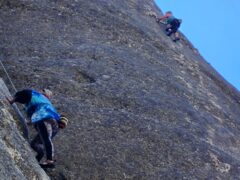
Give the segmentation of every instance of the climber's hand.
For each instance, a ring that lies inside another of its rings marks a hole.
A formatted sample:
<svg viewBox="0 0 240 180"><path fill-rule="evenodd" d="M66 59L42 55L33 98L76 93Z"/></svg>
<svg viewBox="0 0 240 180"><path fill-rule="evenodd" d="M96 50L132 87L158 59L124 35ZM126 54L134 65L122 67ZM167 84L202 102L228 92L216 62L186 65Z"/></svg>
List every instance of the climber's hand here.
<svg viewBox="0 0 240 180"><path fill-rule="evenodd" d="M11 104L13 104L15 100L14 98L10 97L6 97L6 100Z"/></svg>

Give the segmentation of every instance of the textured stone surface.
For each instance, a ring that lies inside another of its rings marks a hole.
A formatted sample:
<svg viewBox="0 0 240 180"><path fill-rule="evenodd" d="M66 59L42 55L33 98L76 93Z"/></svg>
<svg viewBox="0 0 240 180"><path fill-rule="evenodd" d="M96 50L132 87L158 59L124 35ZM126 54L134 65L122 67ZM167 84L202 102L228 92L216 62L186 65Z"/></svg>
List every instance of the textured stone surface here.
<svg viewBox="0 0 240 180"><path fill-rule="evenodd" d="M176 44L169 38L165 36L162 26L157 24L150 15L161 15L160 11L151 0L63 0L56 1L36 0L15 0L13 1L0 1L0 41L0 51L3 61L11 75L18 89L29 87L37 89L47 87L53 90L55 94L53 101L59 110L67 115L71 120L68 128L58 134L55 140L56 148L57 168L53 171L47 173L54 179L205 179L239 179L240 169L240 149L239 92L225 81L201 56L182 34L183 40Z"/></svg>
<svg viewBox="0 0 240 180"><path fill-rule="evenodd" d="M1 92L0 96L1 100L0 109L0 162L0 179L5 180L5 179L24 180L31 180L35 179L36 180L49 179L45 172L42 170L35 159L34 155L32 152L30 147L20 133L15 121L10 113L11 109L10 110L9 105L5 100L5 96L9 96L9 92L4 83L0 78L0 92Z"/></svg>

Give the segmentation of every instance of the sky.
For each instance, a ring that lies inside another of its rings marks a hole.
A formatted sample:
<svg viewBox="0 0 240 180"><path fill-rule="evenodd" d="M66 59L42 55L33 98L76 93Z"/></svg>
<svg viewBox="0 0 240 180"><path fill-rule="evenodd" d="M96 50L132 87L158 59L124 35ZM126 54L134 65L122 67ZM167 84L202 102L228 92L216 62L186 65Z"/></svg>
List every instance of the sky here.
<svg viewBox="0 0 240 180"><path fill-rule="evenodd" d="M199 51L204 58L229 82L240 91L240 69L239 71L240 63L240 0L154 0L157 4L164 13L167 11L171 11L175 17L183 20L180 29L193 44Z"/></svg>

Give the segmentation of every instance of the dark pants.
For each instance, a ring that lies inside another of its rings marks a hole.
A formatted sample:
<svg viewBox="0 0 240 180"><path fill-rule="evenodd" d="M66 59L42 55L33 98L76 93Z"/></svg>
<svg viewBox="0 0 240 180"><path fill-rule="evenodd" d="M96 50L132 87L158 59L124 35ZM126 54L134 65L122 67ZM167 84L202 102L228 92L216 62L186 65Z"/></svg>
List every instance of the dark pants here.
<svg viewBox="0 0 240 180"><path fill-rule="evenodd" d="M178 29L180 26L180 24L178 20L174 19L173 21L168 24L167 25L166 32L167 30L169 36L170 35L173 33L176 33Z"/></svg>
<svg viewBox="0 0 240 180"><path fill-rule="evenodd" d="M38 133L35 137L31 142L31 146L37 153L36 159L39 161L43 158L44 154L44 150L45 148L47 160L53 160L54 152L54 147L52 141L53 137L57 134L58 130L58 126L56 121L51 119L52 120L43 120L35 123L34 126Z"/></svg>

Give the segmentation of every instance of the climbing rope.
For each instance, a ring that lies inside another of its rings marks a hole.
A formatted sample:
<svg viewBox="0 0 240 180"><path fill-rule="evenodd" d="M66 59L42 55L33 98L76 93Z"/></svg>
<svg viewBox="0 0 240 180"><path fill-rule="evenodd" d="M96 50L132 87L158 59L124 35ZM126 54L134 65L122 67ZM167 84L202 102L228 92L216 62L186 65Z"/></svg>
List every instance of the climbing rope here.
<svg viewBox="0 0 240 180"><path fill-rule="evenodd" d="M19 109L15 103L13 104L12 105L12 106L14 110L18 116L22 125L23 129L23 135L29 143L29 130L27 126L27 123L25 117L24 117ZM17 91L17 90L12 81L4 65L1 60L0 58L0 63L5 73L13 88L16 93ZM7 96L1 89L1 94L7 98Z"/></svg>
<svg viewBox="0 0 240 180"><path fill-rule="evenodd" d="M13 88L16 93L17 91L17 90L12 81L4 65L0 59L0 63L5 73Z"/></svg>

